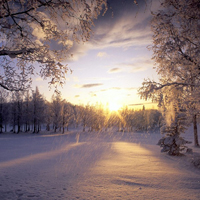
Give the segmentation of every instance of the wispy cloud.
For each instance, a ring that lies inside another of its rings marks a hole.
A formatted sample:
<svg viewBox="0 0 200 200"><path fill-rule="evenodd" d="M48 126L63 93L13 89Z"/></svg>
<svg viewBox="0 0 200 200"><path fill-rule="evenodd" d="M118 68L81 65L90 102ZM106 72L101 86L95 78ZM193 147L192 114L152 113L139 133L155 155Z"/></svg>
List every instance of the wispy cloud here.
<svg viewBox="0 0 200 200"><path fill-rule="evenodd" d="M137 64L138 63L119 63L118 65L123 68L123 71L126 71L132 73L141 71L145 71L147 68L147 66L143 65L142 66Z"/></svg>
<svg viewBox="0 0 200 200"><path fill-rule="evenodd" d="M75 95L75 98L79 98L81 96L79 95Z"/></svg>
<svg viewBox="0 0 200 200"><path fill-rule="evenodd" d="M150 24L150 17L146 15L146 18L139 16L138 17L140 22L137 22L137 19L132 17L134 16L130 14L129 16L124 16L117 21L116 21L114 25L110 27L106 27L107 30L104 29L104 31L101 29L104 27L99 27L95 32L95 38L93 38L92 42L95 46L93 47L104 48L113 47L117 47L128 48L132 46L146 46L150 44L152 39L152 33L150 29L149 22Z"/></svg>
<svg viewBox="0 0 200 200"><path fill-rule="evenodd" d="M133 73L141 71L144 71L148 69L153 67L153 60L152 62L151 58L144 57L140 57L138 58L129 60L131 61L129 62L119 63L115 64L120 67L121 70L122 68L122 71L127 71L125 72Z"/></svg>
<svg viewBox="0 0 200 200"><path fill-rule="evenodd" d="M103 50L97 54L97 57L104 57L108 54L102 49L110 48L114 48L118 47L120 48L127 49L130 47L135 47L148 46L152 41L152 33L150 28L150 24L151 16L150 12L145 11L145 4L143 8L142 6L137 14L135 13L138 11L129 10L129 12L120 14L119 10L117 10L118 16L111 19L111 16L107 17L100 17L96 22L93 35L88 42L84 43L73 43L73 46L69 52L73 54L72 60L78 60L82 56L86 55L89 50L95 49L99 49Z"/></svg>
<svg viewBox="0 0 200 200"><path fill-rule="evenodd" d="M84 80L91 81L104 81L111 80L114 78L106 77L93 77L89 78L85 78Z"/></svg>
<svg viewBox="0 0 200 200"><path fill-rule="evenodd" d="M104 84L101 83L94 83L90 84L86 84L80 85L76 84L75 87L76 88L90 88L100 86Z"/></svg>
<svg viewBox="0 0 200 200"><path fill-rule="evenodd" d="M122 69L120 68L113 68L109 70L108 73L118 73L122 71Z"/></svg>
<svg viewBox="0 0 200 200"><path fill-rule="evenodd" d="M113 87L109 89L113 90L121 90L123 88L117 87Z"/></svg>
<svg viewBox="0 0 200 200"><path fill-rule="evenodd" d="M107 57L109 55L105 52L99 52L97 55L97 57L103 58L101 57Z"/></svg>
<svg viewBox="0 0 200 200"><path fill-rule="evenodd" d="M105 92L113 90L126 90L127 91L136 90L139 88L133 87L126 88L118 87L112 87L110 88L102 89L98 91L95 91L95 93L101 92ZM94 92L94 91L93 90L93 92Z"/></svg>
<svg viewBox="0 0 200 200"><path fill-rule="evenodd" d="M125 89L130 91L131 90L138 90L138 88L136 87L132 87L128 88L125 88Z"/></svg>

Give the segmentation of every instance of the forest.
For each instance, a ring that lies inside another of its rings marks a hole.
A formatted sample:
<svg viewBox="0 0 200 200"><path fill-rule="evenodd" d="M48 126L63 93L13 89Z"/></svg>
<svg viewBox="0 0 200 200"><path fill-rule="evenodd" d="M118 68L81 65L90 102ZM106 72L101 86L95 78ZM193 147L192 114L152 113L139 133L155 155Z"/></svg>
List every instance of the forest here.
<svg viewBox="0 0 200 200"><path fill-rule="evenodd" d="M25 132L38 133L42 130L65 133L70 127L75 128L82 127L82 131L105 131L109 128L117 128L118 131L147 131L156 131L161 127L162 115L157 109L145 109L145 105L141 110L136 110L128 108L127 106L123 107L117 111L110 111L108 107L98 103L94 105L74 105L61 97L60 93L54 93L50 101L47 101L44 96L40 94L38 87L32 91L16 91L11 93L4 90L0 92L1 97L0 108L0 132L11 132L16 133Z"/></svg>

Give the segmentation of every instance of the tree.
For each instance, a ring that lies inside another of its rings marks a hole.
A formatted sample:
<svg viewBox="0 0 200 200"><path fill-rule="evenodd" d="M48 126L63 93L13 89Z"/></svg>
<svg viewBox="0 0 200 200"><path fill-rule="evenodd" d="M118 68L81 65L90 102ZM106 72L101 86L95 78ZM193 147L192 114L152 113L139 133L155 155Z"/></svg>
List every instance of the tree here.
<svg viewBox="0 0 200 200"><path fill-rule="evenodd" d="M13 133L17 132L16 131L16 128L15 130L17 123L16 124L17 118L17 105L16 92L12 92L11 96L11 100L10 101L11 105L10 120L10 124L11 124L13 128L12 129Z"/></svg>
<svg viewBox="0 0 200 200"><path fill-rule="evenodd" d="M78 126L81 120L81 106L75 105L73 107L74 112L73 110L74 115L75 127L76 128L78 128Z"/></svg>
<svg viewBox="0 0 200 200"><path fill-rule="evenodd" d="M61 121L62 129L63 129L62 131L63 135L65 131L65 127L67 127L67 132L68 130L68 128L70 124L70 122L72 122L74 115L74 111L71 104L65 100L62 101L61 116Z"/></svg>
<svg viewBox="0 0 200 200"><path fill-rule="evenodd" d="M7 125L9 117L9 109L7 101L9 94L8 92L2 89L0 89L0 133L4 132L3 131L3 127L6 133L7 130Z"/></svg>
<svg viewBox="0 0 200 200"><path fill-rule="evenodd" d="M28 89L26 92L25 90L24 105L23 103L24 107L23 105L24 109L24 121L23 119L25 127L25 132L26 132L30 131L31 117L31 99L30 94Z"/></svg>
<svg viewBox="0 0 200 200"><path fill-rule="evenodd" d="M171 90L176 89L183 94L178 97L187 111L187 113L191 115L193 119L194 131L194 142L195 146L199 146L197 131L197 118L200 110L199 106L200 84L200 58L199 54L200 50L200 37L199 39L200 31L199 27L200 17L200 2L197 0L185 0L181 1L171 0L164 0L162 4L163 9L153 14L152 26L153 34L153 42L152 49L154 54L153 59L155 60L157 73L160 77L158 83L149 79L143 81L143 85L139 90L140 97L146 99L151 99L160 103L166 98L176 99L172 96L168 95Z"/></svg>
<svg viewBox="0 0 200 200"><path fill-rule="evenodd" d="M52 120L51 104L51 103L47 101L45 103L45 116L46 130L49 131L50 131L50 127Z"/></svg>
<svg viewBox="0 0 200 200"><path fill-rule="evenodd" d="M186 110L183 108L181 103L177 97L175 101L169 101L172 99L166 99L165 104L163 107L167 104L168 104L165 108L165 113L164 111L165 117L165 121L161 131L163 134L167 134L162 138L160 139L158 143L162 148L161 152L168 152L169 155L181 155L181 152L186 149L188 151L192 151L185 145L192 142L186 141L183 137L179 136L186 130L190 123L188 122ZM176 97L177 95L177 91L175 91L176 93ZM173 112L173 117L172 115Z"/></svg>
<svg viewBox="0 0 200 200"><path fill-rule="evenodd" d="M52 97L51 107L52 117L53 124L54 130L55 133L59 127L61 130L62 123L61 125L62 119L62 114L61 116L62 106L62 101L60 93L58 93L56 92Z"/></svg>
<svg viewBox="0 0 200 200"><path fill-rule="evenodd" d="M26 88L31 84L32 76L38 73L43 79L50 78L49 84L63 84L65 80L65 76L68 70L67 66L61 63L67 57L67 53L73 44L74 41L79 42L80 40L85 41L89 40L91 28L93 25L93 19L98 17L104 7L104 11L107 11L106 0L76 0L31 0L27 1L17 0L2 0L0 3L0 55L1 63L0 86L8 90L21 90ZM35 70L36 63L40 70Z"/></svg>
<svg viewBox="0 0 200 200"><path fill-rule="evenodd" d="M79 107L80 109L79 108L80 112L81 124L83 127L83 132L85 132L86 125L87 126L88 126L90 118L92 113L90 113L90 106L88 105L84 106L81 106Z"/></svg>
<svg viewBox="0 0 200 200"><path fill-rule="evenodd" d="M45 103L44 99L40 93L38 88L37 86L34 92L33 90L32 97L32 113L33 129L33 133L39 133L40 131L40 127L41 125L44 121L45 107Z"/></svg>

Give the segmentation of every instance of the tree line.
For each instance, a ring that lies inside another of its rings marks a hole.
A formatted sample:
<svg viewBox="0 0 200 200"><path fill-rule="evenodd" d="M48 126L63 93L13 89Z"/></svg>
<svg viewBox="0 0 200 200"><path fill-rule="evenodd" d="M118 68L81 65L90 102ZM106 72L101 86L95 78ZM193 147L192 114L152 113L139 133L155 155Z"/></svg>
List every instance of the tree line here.
<svg viewBox="0 0 200 200"><path fill-rule="evenodd" d="M0 92L0 133L5 132L11 132L15 133L26 132L38 133L42 130L65 133L71 127L76 128L81 127L83 131L104 131L114 127L119 131L143 131L156 130L161 126L162 116L158 110L153 109L149 110L145 110L145 106L140 110L129 109L127 106L120 109L120 110L111 112L108 107L98 103L94 105L74 105L64 99L62 99L60 93L54 93L52 96L51 101L47 101L44 96L40 94L38 87L32 91L20 91L8 92L2 89Z"/></svg>

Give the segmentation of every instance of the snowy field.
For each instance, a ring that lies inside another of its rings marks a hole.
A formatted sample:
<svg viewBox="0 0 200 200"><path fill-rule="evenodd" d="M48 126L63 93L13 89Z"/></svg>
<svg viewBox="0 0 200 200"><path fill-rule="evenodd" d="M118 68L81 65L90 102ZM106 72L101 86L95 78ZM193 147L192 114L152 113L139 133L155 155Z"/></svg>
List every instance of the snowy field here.
<svg viewBox="0 0 200 200"><path fill-rule="evenodd" d="M0 134L0 200L35 200L98 199L111 199L115 200L120 199L137 199L158 199L162 200L166 199L181 200L187 199L196 200L200 199L200 169L195 168L191 162L192 159L200 155L200 149L193 148L195 154L178 157L172 157L160 152L160 147L156 145L157 141L161 138L161 134L133 133L119 133L110 131L110 133L84 133L72 131L67 134L22 134L17 135L13 134ZM186 137L193 141L192 134L186 134Z"/></svg>

